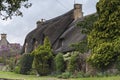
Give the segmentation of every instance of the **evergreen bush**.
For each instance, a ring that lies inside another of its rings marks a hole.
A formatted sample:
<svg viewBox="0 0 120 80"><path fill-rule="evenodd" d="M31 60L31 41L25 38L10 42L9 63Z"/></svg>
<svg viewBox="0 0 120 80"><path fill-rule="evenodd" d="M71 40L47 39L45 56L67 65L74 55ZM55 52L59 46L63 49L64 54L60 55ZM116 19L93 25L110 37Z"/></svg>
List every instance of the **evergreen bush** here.
<svg viewBox="0 0 120 80"><path fill-rule="evenodd" d="M56 72L59 74L65 71L65 64L64 60L63 55L62 53L58 53L55 58L55 60Z"/></svg>
<svg viewBox="0 0 120 80"><path fill-rule="evenodd" d="M15 66L14 72L18 74L20 73L20 66Z"/></svg>
<svg viewBox="0 0 120 80"><path fill-rule="evenodd" d="M26 53L24 54L23 54L20 60L20 65L19 63L20 68L20 72L18 73L24 74L28 74L28 73L31 69L32 67L33 57L30 53Z"/></svg>
<svg viewBox="0 0 120 80"><path fill-rule="evenodd" d="M120 0L99 0L99 1L96 6L97 10L98 18L95 22L93 26L92 30L88 36L88 43L89 47L91 50L91 54L88 59L88 61L90 64L98 69L99 69L104 72L104 71L108 69L108 67L112 66L112 64L116 61L118 56L120 56L120 44L119 46L120 40Z"/></svg>
<svg viewBox="0 0 120 80"><path fill-rule="evenodd" d="M74 73L75 71L79 71L79 64L78 66L79 58L79 54L78 53L74 53L71 57L71 59L69 61L68 67L68 71Z"/></svg>
<svg viewBox="0 0 120 80"><path fill-rule="evenodd" d="M51 47L50 42L47 36L46 38L45 36L44 43L43 45L39 45L32 53L34 56L33 65L33 69L35 69L38 75L47 75L51 73L53 69L53 64L52 66L53 62L53 55Z"/></svg>
<svg viewBox="0 0 120 80"><path fill-rule="evenodd" d="M0 57L0 63L3 63L3 59L4 58Z"/></svg>
<svg viewBox="0 0 120 80"><path fill-rule="evenodd" d="M8 58L6 61L7 66L8 64L9 70L10 71L14 71L15 66L16 66L15 62L15 58L13 57Z"/></svg>
<svg viewBox="0 0 120 80"><path fill-rule="evenodd" d="M67 79L71 77L72 73L68 72L66 72L62 73L62 74L57 76L58 78Z"/></svg>
<svg viewBox="0 0 120 80"><path fill-rule="evenodd" d="M115 64L116 67L119 72L120 72L120 56L118 56L118 58Z"/></svg>

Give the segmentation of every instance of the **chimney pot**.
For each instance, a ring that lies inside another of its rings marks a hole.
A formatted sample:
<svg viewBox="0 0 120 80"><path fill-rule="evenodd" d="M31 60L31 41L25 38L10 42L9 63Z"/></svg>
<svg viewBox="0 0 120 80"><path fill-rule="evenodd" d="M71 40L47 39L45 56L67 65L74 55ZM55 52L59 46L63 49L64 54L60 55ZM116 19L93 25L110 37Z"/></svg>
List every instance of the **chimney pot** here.
<svg viewBox="0 0 120 80"><path fill-rule="evenodd" d="M74 4L74 20L76 20L83 17L82 6L82 4Z"/></svg>
<svg viewBox="0 0 120 80"><path fill-rule="evenodd" d="M42 24L43 24L45 19L41 19L41 20L36 22L37 26L38 29Z"/></svg>

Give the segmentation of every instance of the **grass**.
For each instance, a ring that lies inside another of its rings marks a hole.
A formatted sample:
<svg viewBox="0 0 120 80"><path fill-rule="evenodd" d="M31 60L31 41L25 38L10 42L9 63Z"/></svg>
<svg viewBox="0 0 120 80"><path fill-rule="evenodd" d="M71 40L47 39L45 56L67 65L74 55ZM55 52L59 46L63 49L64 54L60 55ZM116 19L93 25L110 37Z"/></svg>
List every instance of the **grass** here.
<svg viewBox="0 0 120 80"><path fill-rule="evenodd" d="M94 77L88 78L84 78L78 79L80 78L76 79L71 79L74 80L120 80L120 76L114 76L112 77Z"/></svg>
<svg viewBox="0 0 120 80"><path fill-rule="evenodd" d="M50 77L46 76L48 77L38 77L35 75L24 75L18 74L11 72L4 72L0 71L0 78L14 79L18 79L27 80L58 80L56 78Z"/></svg>
<svg viewBox="0 0 120 80"><path fill-rule="evenodd" d="M34 75L23 75L10 72L4 72L0 71L0 78L5 78L12 79L16 79L29 80L65 80L65 79L58 79L53 77L47 76L42 77L38 77ZM100 78L96 77L84 78L68 79L66 79L67 80L120 80L120 76L113 76L111 77L98 77Z"/></svg>

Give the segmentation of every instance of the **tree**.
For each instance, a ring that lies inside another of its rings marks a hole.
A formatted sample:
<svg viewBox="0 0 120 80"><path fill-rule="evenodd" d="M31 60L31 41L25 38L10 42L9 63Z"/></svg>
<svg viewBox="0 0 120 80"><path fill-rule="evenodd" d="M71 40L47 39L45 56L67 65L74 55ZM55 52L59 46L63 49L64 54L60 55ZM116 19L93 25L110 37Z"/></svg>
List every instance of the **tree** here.
<svg viewBox="0 0 120 80"><path fill-rule="evenodd" d="M83 21L78 22L77 26L80 27L82 33L85 34L89 34L93 28L93 25L96 20L97 20L98 16L95 12L94 14L89 15L84 17Z"/></svg>
<svg viewBox="0 0 120 80"><path fill-rule="evenodd" d="M30 53L26 53L24 54L23 54L20 60L19 66L17 67L20 67L20 72L18 73L23 74L29 74L28 71L29 73L32 68L33 57Z"/></svg>
<svg viewBox="0 0 120 80"><path fill-rule="evenodd" d="M63 55L62 53L58 53L55 58L55 62L56 70L58 74L64 72L65 68L65 64L64 60Z"/></svg>
<svg viewBox="0 0 120 80"><path fill-rule="evenodd" d="M87 39L86 39L84 40L83 40L77 43L72 44L71 47L72 47L76 50L74 51L77 51L83 54L87 52L88 52L89 49L88 48Z"/></svg>
<svg viewBox="0 0 120 80"><path fill-rule="evenodd" d="M33 68L35 68L35 69L39 75L45 75L49 74L52 70L52 65L53 61L52 63L53 59L53 55L51 47L50 42L47 36L44 41L44 44L43 45L39 45L38 48L35 49L32 53L34 56L33 64Z"/></svg>
<svg viewBox="0 0 120 80"><path fill-rule="evenodd" d="M4 20L10 18L11 20L12 16L22 16L22 11L21 13L20 9L23 5L25 8L29 8L31 5L31 3L28 3L28 0L0 0L0 17Z"/></svg>
<svg viewBox="0 0 120 80"><path fill-rule="evenodd" d="M120 56L119 55L116 61L115 64L116 69L120 72Z"/></svg>
<svg viewBox="0 0 120 80"><path fill-rule="evenodd" d="M68 67L68 71L74 73L76 71L80 72L78 71L80 71L79 66L80 68L79 61L80 63L80 58L78 53L74 53L71 57L69 61Z"/></svg>
<svg viewBox="0 0 120 80"><path fill-rule="evenodd" d="M114 62L115 62L118 56L120 56L120 45L117 44L120 43L120 1L118 0L100 0L97 4L96 8L97 8L98 19L96 21L93 26L93 28L89 35L88 36L88 41L89 47L91 50L91 54L89 58L88 57L88 62L94 66L102 70L106 69L106 68Z"/></svg>

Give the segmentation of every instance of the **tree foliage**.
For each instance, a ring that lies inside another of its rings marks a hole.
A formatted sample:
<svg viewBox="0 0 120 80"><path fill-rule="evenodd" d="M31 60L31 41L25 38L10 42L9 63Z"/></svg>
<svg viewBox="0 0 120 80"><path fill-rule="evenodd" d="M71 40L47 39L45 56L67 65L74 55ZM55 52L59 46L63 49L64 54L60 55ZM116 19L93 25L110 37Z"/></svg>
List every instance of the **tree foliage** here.
<svg viewBox="0 0 120 80"><path fill-rule="evenodd" d="M44 41L44 45L39 45L38 48L35 49L32 53L34 56L33 64L33 68L35 68L35 69L39 75L46 75L50 73L52 69L52 63L53 55L51 47L50 42L47 36Z"/></svg>
<svg viewBox="0 0 120 80"><path fill-rule="evenodd" d="M96 20L97 20L98 16L95 12L94 14L89 15L84 17L83 21L81 21L77 24L78 28L79 26L81 31L83 34L89 34L93 28L93 25Z"/></svg>
<svg viewBox="0 0 120 80"><path fill-rule="evenodd" d="M86 38L78 43L73 44L70 46L76 49L74 50L81 52L79 53L84 53L88 52L89 48L88 46L88 42L87 39L88 41L87 36L91 31L93 27L94 22L97 20L98 16L96 13L94 14L92 14L84 17L83 21L78 22L77 26L80 27L80 30L82 34L86 34Z"/></svg>
<svg viewBox="0 0 120 80"><path fill-rule="evenodd" d="M79 62L80 62L79 55L78 53L74 53L71 57L69 61L68 67L68 71L74 73L76 71L80 71L79 68L80 67Z"/></svg>
<svg viewBox="0 0 120 80"><path fill-rule="evenodd" d="M4 20L5 19L12 18L12 16L22 16L22 11L21 13L20 9L23 5L25 8L29 8L31 5L31 3L28 3L28 0L0 0L0 17Z"/></svg>
<svg viewBox="0 0 120 80"><path fill-rule="evenodd" d="M120 73L120 57L119 55L115 63L115 66Z"/></svg>
<svg viewBox="0 0 120 80"><path fill-rule="evenodd" d="M88 40L89 48L91 49L91 53L92 53L88 60L92 65L98 68L103 69L104 67L104 69L108 67L109 65L115 61L116 61L117 57L120 56L120 45L117 44L120 43L120 1L118 0L100 0L97 4L96 9L97 7L98 18L95 23L94 22L93 28L89 35L88 36Z"/></svg>
<svg viewBox="0 0 120 80"><path fill-rule="evenodd" d="M65 64L64 60L63 55L62 53L58 53L55 58L55 64L57 73L61 73L64 72L65 68Z"/></svg>
<svg viewBox="0 0 120 80"><path fill-rule="evenodd" d="M24 54L23 54L20 60L20 62L18 66L19 68L20 66L20 72L17 73L24 74L28 74L28 71L29 73L32 68L33 57L30 53L26 53Z"/></svg>
<svg viewBox="0 0 120 80"><path fill-rule="evenodd" d="M89 49L88 48L87 39L86 39L82 41L81 41L78 43L72 44L71 47L75 48L75 51L77 51L83 54L83 53L88 52Z"/></svg>

